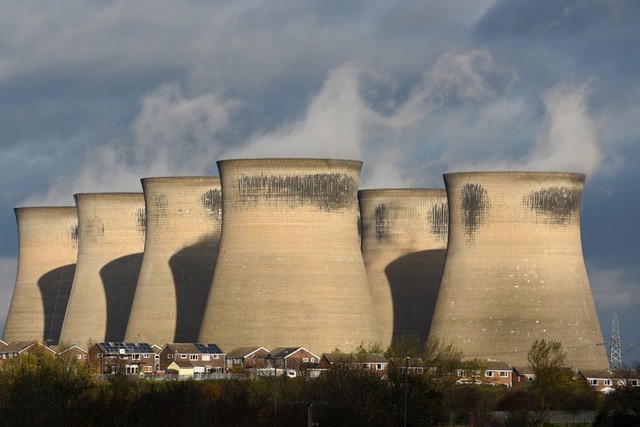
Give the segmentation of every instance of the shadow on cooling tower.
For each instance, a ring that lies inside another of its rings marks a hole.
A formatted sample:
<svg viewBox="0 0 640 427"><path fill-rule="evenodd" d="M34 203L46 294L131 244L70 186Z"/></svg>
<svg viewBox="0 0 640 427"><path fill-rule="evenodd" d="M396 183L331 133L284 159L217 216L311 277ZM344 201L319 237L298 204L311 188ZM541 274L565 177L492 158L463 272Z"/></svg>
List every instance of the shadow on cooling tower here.
<svg viewBox="0 0 640 427"><path fill-rule="evenodd" d="M47 344L57 344L61 333L61 329L70 295L71 289L76 268L76 264L74 263L51 270L40 277L37 282L42 298L44 313L44 339Z"/></svg>
<svg viewBox="0 0 640 427"><path fill-rule="evenodd" d="M106 298L107 312L106 331L104 340L108 342L122 342L124 338L130 314L142 260L142 253L137 253L119 258L105 265L100 271ZM87 304L92 304L88 300Z"/></svg>
<svg viewBox="0 0 640 427"><path fill-rule="evenodd" d="M384 269L389 283L392 299L394 317L392 341L398 339L404 335L415 334L419 336L421 345L424 345L427 339L439 289L446 253L446 249L428 250L410 253L394 260Z"/></svg>
<svg viewBox="0 0 640 427"><path fill-rule="evenodd" d="M219 244L219 239L207 239L179 251L169 259L169 264L173 275L176 294L176 329L174 343L192 343L197 342L201 327L214 273Z"/></svg>

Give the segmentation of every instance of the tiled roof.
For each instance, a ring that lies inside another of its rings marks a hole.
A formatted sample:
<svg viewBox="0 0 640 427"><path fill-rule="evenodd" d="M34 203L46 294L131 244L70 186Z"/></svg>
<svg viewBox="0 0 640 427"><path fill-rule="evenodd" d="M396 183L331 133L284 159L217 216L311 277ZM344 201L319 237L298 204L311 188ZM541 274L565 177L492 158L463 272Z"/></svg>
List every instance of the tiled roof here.
<svg viewBox="0 0 640 427"><path fill-rule="evenodd" d="M513 369L506 362L496 361L489 361L488 363L487 361L487 366L486 370L495 370L506 371L510 371Z"/></svg>
<svg viewBox="0 0 640 427"><path fill-rule="evenodd" d="M274 358L287 358L293 354L301 350L304 350L316 357L318 357L316 355L307 350L303 347L280 347L278 348L272 349L270 353Z"/></svg>
<svg viewBox="0 0 640 427"><path fill-rule="evenodd" d="M242 358L247 356L262 349L266 351L267 351L267 349L263 347L238 347L227 353L226 352L226 357L229 358Z"/></svg>
<svg viewBox="0 0 640 427"><path fill-rule="evenodd" d="M189 361L183 360L175 360L168 366L170 366L175 363L177 365L181 368L194 368L193 363L192 365Z"/></svg>
<svg viewBox="0 0 640 427"><path fill-rule="evenodd" d="M36 341L15 341L17 342L12 342L5 345L4 347L0 349L0 352L5 353L18 353L23 351L36 344Z"/></svg>
<svg viewBox="0 0 640 427"><path fill-rule="evenodd" d="M337 353L326 353L322 355L330 364L337 363L388 363L387 359L381 355L375 354L359 354Z"/></svg>
<svg viewBox="0 0 640 427"><path fill-rule="evenodd" d="M585 378L596 379L596 378L601 379L639 379L640 377L639 373L634 370L617 370L613 371L603 370L579 370L580 374L582 374Z"/></svg>
<svg viewBox="0 0 640 427"><path fill-rule="evenodd" d="M165 344L176 353L185 354L224 354L224 352L215 344L210 343L206 344L196 343L169 343Z"/></svg>
<svg viewBox="0 0 640 427"><path fill-rule="evenodd" d="M147 343L136 343L114 342L101 342L97 344L102 350L105 354L113 355L122 354L150 354L154 353L152 347Z"/></svg>

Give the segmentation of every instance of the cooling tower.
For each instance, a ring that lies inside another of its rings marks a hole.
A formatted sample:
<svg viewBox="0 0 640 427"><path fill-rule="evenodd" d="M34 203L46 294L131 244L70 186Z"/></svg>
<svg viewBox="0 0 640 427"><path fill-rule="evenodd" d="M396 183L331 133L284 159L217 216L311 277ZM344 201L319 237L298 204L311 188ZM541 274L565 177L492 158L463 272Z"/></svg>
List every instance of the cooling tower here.
<svg viewBox="0 0 640 427"><path fill-rule="evenodd" d="M224 219L219 253L199 342L216 342L222 348L234 348L246 345L260 345L270 348L282 346L303 346L317 352L329 352L338 347L347 351L352 350L360 344L379 341L371 297L359 243L357 190L362 163L358 161L305 159L244 159L219 161L218 165L221 177Z"/></svg>
<svg viewBox="0 0 640 427"><path fill-rule="evenodd" d="M61 334L60 341L86 346L89 341L123 341L141 264L145 233L145 218L144 199L142 193L81 193L75 195L78 212L78 223L79 236L77 266Z"/></svg>
<svg viewBox="0 0 640 427"><path fill-rule="evenodd" d="M518 172L471 172L444 174L450 212L448 248L443 275L429 338L453 344L465 353L465 357L501 360L513 365L526 366L528 352L536 339L559 341L567 353L567 363L578 369L608 369L606 353L582 255L580 231L580 207L585 175L566 173Z"/></svg>
<svg viewBox="0 0 640 427"><path fill-rule="evenodd" d="M169 177L142 179L146 209L146 230L145 247L141 269L125 340L135 342L151 342L161 345L168 342L197 342L205 306L209 292L218 251L222 221L220 181L218 177Z"/></svg>
<svg viewBox="0 0 640 427"><path fill-rule="evenodd" d="M446 251L448 232L448 214L446 193L445 189L377 189L359 191L362 233L362 251L381 336L381 343L384 348L388 347L394 339L404 335L417 335L422 343L426 341L440 282Z"/></svg>
<svg viewBox="0 0 640 427"><path fill-rule="evenodd" d="M78 248L77 241L77 212L75 207L26 207L15 209L18 228L19 250L17 279L4 331L4 338L6 342L35 340L57 345L74 275Z"/></svg>

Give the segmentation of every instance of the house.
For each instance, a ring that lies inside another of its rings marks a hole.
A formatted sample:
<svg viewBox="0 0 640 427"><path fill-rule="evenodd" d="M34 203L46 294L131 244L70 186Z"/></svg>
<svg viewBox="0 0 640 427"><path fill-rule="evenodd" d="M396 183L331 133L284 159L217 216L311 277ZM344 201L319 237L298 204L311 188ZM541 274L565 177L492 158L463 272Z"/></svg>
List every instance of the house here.
<svg viewBox="0 0 640 427"><path fill-rule="evenodd" d="M264 357L268 364L270 359L274 361L277 368L280 368L287 372L291 370L298 372L303 372L310 368L315 368L319 366L320 361L320 357L309 351L303 347L280 347L274 349Z"/></svg>
<svg viewBox="0 0 640 427"><path fill-rule="evenodd" d="M239 347L227 353L225 357L226 361L226 370L236 372L241 370L262 369L266 368L266 362L265 358L269 351L263 347Z"/></svg>
<svg viewBox="0 0 640 427"><path fill-rule="evenodd" d="M193 367L194 373L198 374L211 373L223 373L225 365L225 354L216 344L186 343L166 343L163 347L159 354L159 371L166 371L173 361L188 361Z"/></svg>
<svg viewBox="0 0 640 427"><path fill-rule="evenodd" d="M508 387L512 387L513 369L507 363L499 361L487 361L484 372L480 380L483 384L496 385Z"/></svg>
<svg viewBox="0 0 640 427"><path fill-rule="evenodd" d="M60 349L56 348L56 357L60 358L64 358L68 360L77 360L82 361L82 360L86 361L88 358L88 351L81 347L77 345L73 345L65 349Z"/></svg>
<svg viewBox="0 0 640 427"><path fill-rule="evenodd" d="M6 344L0 348L0 359L7 359L25 354L41 354L51 356L55 356L55 352L44 344L38 341L17 341Z"/></svg>
<svg viewBox="0 0 640 427"><path fill-rule="evenodd" d="M586 382L597 391L605 393L609 393L613 391L617 388L634 387L640 387L640 376L636 370L616 370L612 371L606 370L578 370L578 377Z"/></svg>
<svg viewBox="0 0 640 427"><path fill-rule="evenodd" d="M168 366L166 370L167 373L178 375L180 377L193 377L195 372L195 368L189 361L185 360L173 360Z"/></svg>
<svg viewBox="0 0 640 427"><path fill-rule="evenodd" d="M154 367L154 372L156 372L160 371L160 363L159 365L160 353L162 347L156 344L152 344L151 347L154 353L154 360L155 358Z"/></svg>
<svg viewBox="0 0 640 427"><path fill-rule="evenodd" d="M347 365L353 368L360 369L371 372L377 375L381 378L386 378L387 375L388 361L384 356L376 354L358 354L336 353L324 353L320 361L320 368L327 369L338 364L339 365Z"/></svg>
<svg viewBox="0 0 640 427"><path fill-rule="evenodd" d="M526 387L530 383L534 381L535 375L531 367L518 367L514 366L512 376L512 386L515 388L519 388Z"/></svg>
<svg viewBox="0 0 640 427"><path fill-rule="evenodd" d="M96 344L89 350L88 357L89 363L94 366L97 373L102 374L117 374L115 373L127 374L152 373L154 369L154 352L151 346L147 343L102 342Z"/></svg>
<svg viewBox="0 0 640 427"><path fill-rule="evenodd" d="M405 359L399 358L392 359L391 363L395 366L400 374L404 374L406 368L409 375L422 375L425 371L424 361L420 358L413 358L409 357L408 359L404 358Z"/></svg>

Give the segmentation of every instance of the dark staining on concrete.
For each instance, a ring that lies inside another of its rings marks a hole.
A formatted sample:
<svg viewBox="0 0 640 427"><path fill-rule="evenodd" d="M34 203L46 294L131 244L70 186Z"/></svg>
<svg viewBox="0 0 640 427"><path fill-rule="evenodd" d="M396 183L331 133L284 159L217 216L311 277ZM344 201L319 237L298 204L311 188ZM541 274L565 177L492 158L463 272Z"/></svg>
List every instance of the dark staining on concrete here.
<svg viewBox="0 0 640 427"><path fill-rule="evenodd" d="M211 189L202 194L202 203L206 210L212 218L221 219L222 217L222 195L221 190L217 189Z"/></svg>
<svg viewBox="0 0 640 427"><path fill-rule="evenodd" d="M139 208L136 212L136 218L138 225L139 231L145 232L146 228L146 213L144 208Z"/></svg>
<svg viewBox="0 0 640 427"><path fill-rule="evenodd" d="M489 202L486 190L479 184L474 184L468 183L462 188L461 197L462 205L463 225L466 233L469 238L473 239L476 231L483 221L486 211L489 206Z"/></svg>
<svg viewBox="0 0 640 427"><path fill-rule="evenodd" d="M388 236L389 219L389 215L387 206L383 203L376 206L374 214L375 216L375 227L376 237L378 241L382 240Z"/></svg>
<svg viewBox="0 0 640 427"><path fill-rule="evenodd" d="M428 215L431 231L430 229L431 234L435 236L439 240L446 240L448 236L448 223L449 219L448 216L448 204L444 202L442 203L436 204L429 210Z"/></svg>
<svg viewBox="0 0 640 427"><path fill-rule="evenodd" d="M70 234L72 241L77 243L79 239L79 229L78 224L75 224L71 226L70 230Z"/></svg>
<svg viewBox="0 0 640 427"><path fill-rule="evenodd" d="M159 194L154 197L154 202L155 206L158 211L164 211L168 206L168 199L166 195L164 194Z"/></svg>
<svg viewBox="0 0 640 427"><path fill-rule="evenodd" d="M570 223L573 215L577 214L581 203L582 193L582 189L573 187L565 187L555 186L538 190L525 195L523 199L523 204L533 210L537 213L545 216L545 221L551 224L562 226Z"/></svg>
<svg viewBox="0 0 640 427"><path fill-rule="evenodd" d="M320 173L309 175L297 175L277 176L269 175L243 176L237 180L239 200L243 202L263 202L278 204L300 205L311 204L320 209L327 211L333 211L348 208L354 205L356 201L358 186L356 181L350 175L335 173Z"/></svg>

